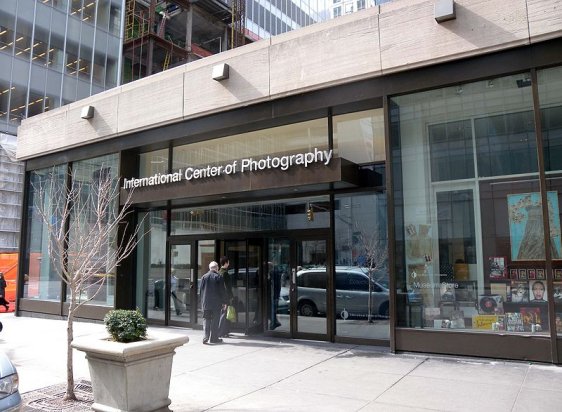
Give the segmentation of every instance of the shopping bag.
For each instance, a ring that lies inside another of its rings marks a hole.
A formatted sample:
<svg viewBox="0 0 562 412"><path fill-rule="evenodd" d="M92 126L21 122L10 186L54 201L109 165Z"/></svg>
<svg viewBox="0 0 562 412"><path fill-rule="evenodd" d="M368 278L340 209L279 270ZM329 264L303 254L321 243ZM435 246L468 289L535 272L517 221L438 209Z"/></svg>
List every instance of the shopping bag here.
<svg viewBox="0 0 562 412"><path fill-rule="evenodd" d="M229 305L227 308L227 310L226 319L232 322L234 322L236 319L236 310L234 306Z"/></svg>

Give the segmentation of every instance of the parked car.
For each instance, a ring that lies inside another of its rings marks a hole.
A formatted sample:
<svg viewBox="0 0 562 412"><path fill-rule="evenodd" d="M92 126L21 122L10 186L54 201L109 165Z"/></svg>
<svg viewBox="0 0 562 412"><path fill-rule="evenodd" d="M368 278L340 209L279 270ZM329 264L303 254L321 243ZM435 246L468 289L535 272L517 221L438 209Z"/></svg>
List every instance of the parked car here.
<svg viewBox="0 0 562 412"><path fill-rule="evenodd" d="M352 267L336 266L335 286L336 290L336 314L343 318L368 318L369 298L371 302L371 315L377 317L388 318L389 312L389 289L382 283L369 278L368 272L362 267ZM326 313L326 297L327 281L325 268L311 268L297 272L298 299L297 303L298 313L302 316L318 316ZM369 291L369 281L371 286Z"/></svg>
<svg viewBox="0 0 562 412"><path fill-rule="evenodd" d="M22 400L18 389L19 381L18 374L14 365L5 353L0 351L0 411L15 412L21 410L22 404Z"/></svg>

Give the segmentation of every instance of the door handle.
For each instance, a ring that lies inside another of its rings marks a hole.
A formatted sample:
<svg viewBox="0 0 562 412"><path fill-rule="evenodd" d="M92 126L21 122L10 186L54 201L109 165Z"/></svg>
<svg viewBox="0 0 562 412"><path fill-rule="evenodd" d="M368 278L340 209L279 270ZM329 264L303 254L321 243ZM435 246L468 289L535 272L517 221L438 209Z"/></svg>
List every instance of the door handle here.
<svg viewBox="0 0 562 412"><path fill-rule="evenodd" d="M193 289L194 287L194 269L192 269L194 268L190 269L190 288Z"/></svg>
<svg viewBox="0 0 562 412"><path fill-rule="evenodd" d="M292 282L295 286L296 284L296 269L294 268L292 268Z"/></svg>

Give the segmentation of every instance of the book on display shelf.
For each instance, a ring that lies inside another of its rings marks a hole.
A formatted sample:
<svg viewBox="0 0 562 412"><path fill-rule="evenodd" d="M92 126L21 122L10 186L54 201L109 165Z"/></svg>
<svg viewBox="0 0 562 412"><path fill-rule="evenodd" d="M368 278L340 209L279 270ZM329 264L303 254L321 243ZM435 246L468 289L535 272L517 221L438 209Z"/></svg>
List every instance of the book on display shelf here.
<svg viewBox="0 0 562 412"><path fill-rule="evenodd" d="M533 325L541 325L541 321L540 308L538 307L521 307L520 310L523 326L524 331L529 332L535 332L537 329L533 329Z"/></svg>
<svg viewBox="0 0 562 412"><path fill-rule="evenodd" d="M505 315L505 330L511 332L523 332L524 330L522 316L520 312L507 312Z"/></svg>

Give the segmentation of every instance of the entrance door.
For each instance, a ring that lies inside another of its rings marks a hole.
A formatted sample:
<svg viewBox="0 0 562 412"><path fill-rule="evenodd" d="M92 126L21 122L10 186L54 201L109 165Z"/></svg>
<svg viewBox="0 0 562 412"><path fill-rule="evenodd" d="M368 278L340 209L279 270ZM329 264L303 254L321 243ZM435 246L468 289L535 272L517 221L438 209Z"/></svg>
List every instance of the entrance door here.
<svg viewBox="0 0 562 412"><path fill-rule="evenodd" d="M295 337L328 340L328 327L333 311L329 309L332 305L329 291L331 287L331 272L327 236L321 236L312 237L286 238L272 238L268 240L267 285L267 330L272 333Z"/></svg>
<svg viewBox="0 0 562 412"><path fill-rule="evenodd" d="M242 331L246 333L260 332L263 330L261 290L262 258L262 242L257 240L230 240L224 241L224 247L222 250L222 254L228 257L230 262L229 273L231 284L233 300L233 304L237 310L237 316L236 321L231 324L231 331Z"/></svg>

